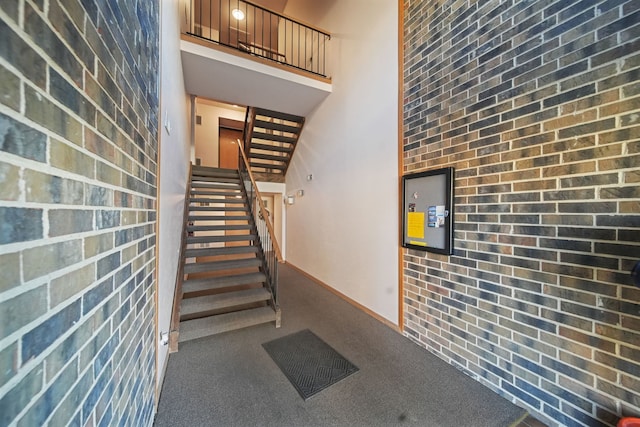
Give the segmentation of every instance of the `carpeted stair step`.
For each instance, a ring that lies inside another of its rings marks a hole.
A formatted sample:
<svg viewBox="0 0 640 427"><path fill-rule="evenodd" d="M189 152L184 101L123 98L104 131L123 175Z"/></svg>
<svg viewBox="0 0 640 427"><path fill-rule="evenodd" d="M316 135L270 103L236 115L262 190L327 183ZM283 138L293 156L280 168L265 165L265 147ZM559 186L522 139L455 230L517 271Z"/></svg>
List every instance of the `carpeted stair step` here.
<svg viewBox="0 0 640 427"><path fill-rule="evenodd" d="M237 177L239 172L235 169L214 168L203 166L192 166L192 176L204 176L227 177Z"/></svg>
<svg viewBox="0 0 640 427"><path fill-rule="evenodd" d="M284 120L297 123L301 123L305 120L303 117L295 115L262 108L255 107L256 116L263 116L277 119Z"/></svg>
<svg viewBox="0 0 640 427"><path fill-rule="evenodd" d="M253 139L281 142L282 143L295 144L298 139L294 137L284 136L276 134L272 134L256 131L254 131L252 135Z"/></svg>
<svg viewBox="0 0 640 427"><path fill-rule="evenodd" d="M230 331L269 322L276 321L276 312L268 306L249 310L246 310L180 322L179 342L183 342L203 337Z"/></svg>
<svg viewBox="0 0 640 427"><path fill-rule="evenodd" d="M239 211L246 212L247 208L246 207L228 206L190 206L189 209L190 213L192 211Z"/></svg>
<svg viewBox="0 0 640 427"><path fill-rule="evenodd" d="M246 215L192 215L187 217L189 222L202 221L231 221L248 220L251 218Z"/></svg>
<svg viewBox="0 0 640 427"><path fill-rule="evenodd" d="M252 162L254 161L250 162L251 167L255 167L267 169L275 169L284 171L286 168L286 166L277 164L270 164L258 162Z"/></svg>
<svg viewBox="0 0 640 427"><path fill-rule="evenodd" d="M253 143L249 146L253 150L273 151L285 153L290 153L293 151L291 147L291 146L286 147L282 146L265 144L259 143Z"/></svg>
<svg viewBox="0 0 640 427"><path fill-rule="evenodd" d="M193 189L206 190L224 190L231 194L239 194L238 192L240 189L240 184L224 183L199 182L198 182L192 182L191 186L193 191Z"/></svg>
<svg viewBox="0 0 640 427"><path fill-rule="evenodd" d="M297 126L293 126L281 123L256 119L254 122L254 127L259 128L294 134L297 134L301 129Z"/></svg>
<svg viewBox="0 0 640 427"><path fill-rule="evenodd" d="M265 288L256 288L217 294L183 299L180 310L180 315L186 317L191 317L200 313L205 313L209 311L218 310L237 306L245 304L249 304L263 301L267 301L271 299L271 293Z"/></svg>
<svg viewBox="0 0 640 427"><path fill-rule="evenodd" d="M255 159L266 160L276 161L281 162L286 162L289 160L289 156L282 156L267 154L258 153L252 152L251 157Z"/></svg>
<svg viewBox="0 0 640 427"><path fill-rule="evenodd" d="M244 258L246 259L228 260L220 261L202 262L188 263L184 265L184 274L210 272L226 270L231 270L254 267L258 267L262 266L262 260L255 258Z"/></svg>
<svg viewBox="0 0 640 427"><path fill-rule="evenodd" d="M243 225L216 225L188 226L186 230L190 232L203 231L215 231L238 230L247 230L251 228L251 224L245 224Z"/></svg>
<svg viewBox="0 0 640 427"><path fill-rule="evenodd" d="M192 189L190 193L192 197L193 196L197 196L202 197L202 196L209 197L207 196L218 197L233 197L235 198L243 194L238 191L233 192L227 191L218 191L212 190L210 191L206 189L197 189L199 190Z"/></svg>
<svg viewBox="0 0 640 427"><path fill-rule="evenodd" d="M210 248L206 248L186 249L185 254L185 258L191 258L208 256L229 255L233 255L254 253L258 253L259 251L257 246L226 246L228 247Z"/></svg>
<svg viewBox="0 0 640 427"><path fill-rule="evenodd" d="M190 279L183 281L182 287L183 293L187 294L189 293L206 291L243 285L262 284L266 282L266 274L259 272L255 272L253 273L247 273L209 278Z"/></svg>
<svg viewBox="0 0 640 427"><path fill-rule="evenodd" d="M189 199L190 203L205 203L228 204L244 204L246 203L244 199L240 197L225 198L213 197L192 197Z"/></svg>
<svg viewBox="0 0 640 427"><path fill-rule="evenodd" d="M220 183L239 184L241 179L237 178L231 177L216 177L202 176L197 177L192 177L192 183Z"/></svg>
<svg viewBox="0 0 640 427"><path fill-rule="evenodd" d="M250 234L248 235L226 235L198 236L189 236L187 239L187 244L208 243L228 242L247 241L251 241L256 240L257 236L254 234Z"/></svg>

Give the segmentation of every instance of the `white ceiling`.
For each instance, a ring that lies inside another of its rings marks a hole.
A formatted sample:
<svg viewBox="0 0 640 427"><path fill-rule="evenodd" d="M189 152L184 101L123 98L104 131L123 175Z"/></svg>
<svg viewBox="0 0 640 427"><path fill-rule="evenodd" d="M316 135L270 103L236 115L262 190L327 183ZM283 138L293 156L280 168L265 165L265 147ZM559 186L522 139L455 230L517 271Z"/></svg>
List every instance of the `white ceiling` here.
<svg viewBox="0 0 640 427"><path fill-rule="evenodd" d="M181 53L185 87L189 94L238 105L259 107L306 117L321 102L331 93L331 84L263 64L244 57L234 55L187 41L181 39Z"/></svg>
<svg viewBox="0 0 640 427"><path fill-rule="evenodd" d="M274 11L283 14L284 10L288 0L252 0L252 3Z"/></svg>

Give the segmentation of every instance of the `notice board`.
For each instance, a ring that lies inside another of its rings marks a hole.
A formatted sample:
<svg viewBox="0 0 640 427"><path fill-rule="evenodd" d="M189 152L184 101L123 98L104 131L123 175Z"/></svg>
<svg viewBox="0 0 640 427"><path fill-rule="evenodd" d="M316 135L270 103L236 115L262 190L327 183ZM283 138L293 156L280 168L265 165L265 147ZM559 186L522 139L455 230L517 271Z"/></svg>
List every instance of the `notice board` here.
<svg viewBox="0 0 640 427"><path fill-rule="evenodd" d="M403 215L402 246L409 248L449 255L453 254L453 223L454 171L452 167L426 171L403 176Z"/></svg>

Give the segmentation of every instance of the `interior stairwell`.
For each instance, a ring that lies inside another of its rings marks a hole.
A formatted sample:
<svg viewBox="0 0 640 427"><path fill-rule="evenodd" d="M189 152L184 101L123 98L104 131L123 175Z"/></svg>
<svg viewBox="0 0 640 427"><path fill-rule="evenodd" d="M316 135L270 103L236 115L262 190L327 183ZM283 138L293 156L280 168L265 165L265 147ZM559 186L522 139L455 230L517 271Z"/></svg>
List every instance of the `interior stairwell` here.
<svg viewBox="0 0 640 427"><path fill-rule="evenodd" d="M244 133L245 137L245 150L249 159L251 170L258 181L283 182L291 159L305 122L304 117L269 110L255 107L248 107L246 116Z"/></svg>
<svg viewBox="0 0 640 427"><path fill-rule="evenodd" d="M191 179L185 214L186 219L181 266L175 300L170 347L172 351L177 351L177 343L268 322L280 323L280 315L270 270L260 239L254 216L255 206L251 204L246 188L238 170L192 166Z"/></svg>

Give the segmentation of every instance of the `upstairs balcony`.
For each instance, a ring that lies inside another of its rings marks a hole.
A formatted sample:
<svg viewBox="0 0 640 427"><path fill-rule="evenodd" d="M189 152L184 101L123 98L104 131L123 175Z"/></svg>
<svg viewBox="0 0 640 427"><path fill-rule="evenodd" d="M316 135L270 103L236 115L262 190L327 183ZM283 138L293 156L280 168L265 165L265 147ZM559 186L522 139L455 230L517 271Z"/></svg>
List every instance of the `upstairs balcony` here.
<svg viewBox="0 0 640 427"><path fill-rule="evenodd" d="M331 91L331 80L329 76L328 63L331 36L328 32L253 3L239 0L186 0L181 4L182 16L181 52L185 85L188 92L194 95L234 104L254 106L287 113L307 116Z"/></svg>

